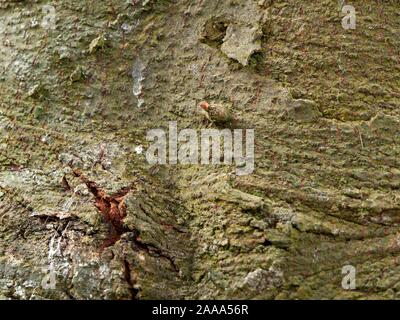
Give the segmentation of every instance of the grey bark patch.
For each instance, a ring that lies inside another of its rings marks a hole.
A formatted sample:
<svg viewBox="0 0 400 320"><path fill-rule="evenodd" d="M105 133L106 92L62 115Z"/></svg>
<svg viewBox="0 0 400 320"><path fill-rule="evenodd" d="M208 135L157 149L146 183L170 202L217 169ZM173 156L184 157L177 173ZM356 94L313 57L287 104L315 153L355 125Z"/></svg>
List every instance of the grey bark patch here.
<svg viewBox="0 0 400 320"><path fill-rule="evenodd" d="M254 290L258 292L261 292L269 288L279 287L282 282L282 274L278 272L270 270L266 270L259 268L247 274L242 283L242 287L246 287L249 289Z"/></svg>
<svg viewBox="0 0 400 320"><path fill-rule="evenodd" d="M226 34L221 47L221 51L229 57L237 61L244 66L248 65L249 59L252 54L261 50L261 40L262 32L258 26L252 26L232 23L227 27Z"/></svg>

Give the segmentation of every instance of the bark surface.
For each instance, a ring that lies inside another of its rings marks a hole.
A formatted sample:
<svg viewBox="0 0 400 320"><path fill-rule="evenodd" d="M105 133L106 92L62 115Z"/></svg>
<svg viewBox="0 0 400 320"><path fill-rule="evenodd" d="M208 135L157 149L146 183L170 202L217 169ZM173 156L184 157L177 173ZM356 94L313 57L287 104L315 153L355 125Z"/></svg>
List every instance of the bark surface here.
<svg viewBox="0 0 400 320"><path fill-rule="evenodd" d="M270 0L178 0L34 1L0 0L0 298L7 299L250 299L379 299L398 298L400 287L400 165L400 22L398 1L353 0L358 22L355 30L343 30L340 1ZM231 105L238 127L255 129L255 170L251 175L236 176L234 166L173 165L149 166L140 147L148 149L147 131L158 128L168 129L168 123L175 120L180 128L202 129L210 126L195 110L202 100ZM356 267L356 289L344 290L342 268L347 265ZM55 21L46 5L54 7Z"/></svg>

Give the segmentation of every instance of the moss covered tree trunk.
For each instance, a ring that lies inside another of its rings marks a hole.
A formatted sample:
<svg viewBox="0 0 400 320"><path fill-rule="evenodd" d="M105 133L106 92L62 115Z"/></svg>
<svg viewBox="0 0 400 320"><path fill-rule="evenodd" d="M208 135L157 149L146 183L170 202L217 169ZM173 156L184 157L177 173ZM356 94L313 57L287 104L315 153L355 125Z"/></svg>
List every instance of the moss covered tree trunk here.
<svg viewBox="0 0 400 320"><path fill-rule="evenodd" d="M400 214L400 75L399 2L393 1L354 0L351 4L356 10L356 29L343 29L340 1L268 0L181 1L153 0L20 1L0 0L0 298L37 299L259 298L263 299L328 298L398 298L400 238L399 232ZM255 171L250 175L236 176L235 166L173 165L148 165L145 156L147 131L157 128L168 129L169 121L176 121L180 129L209 127L196 111L200 101L231 103L239 126L255 130ZM346 272L355 269L356 288L346 286Z"/></svg>

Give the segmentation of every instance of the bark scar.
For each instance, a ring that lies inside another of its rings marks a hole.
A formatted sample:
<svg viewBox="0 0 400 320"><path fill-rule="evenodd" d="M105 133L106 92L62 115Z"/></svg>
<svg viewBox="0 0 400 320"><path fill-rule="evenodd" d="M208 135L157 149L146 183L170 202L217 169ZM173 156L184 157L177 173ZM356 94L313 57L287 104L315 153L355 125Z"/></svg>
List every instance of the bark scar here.
<svg viewBox="0 0 400 320"><path fill-rule="evenodd" d="M95 198L95 206L100 212L104 220L110 227L110 233L109 237L102 246L102 250L115 244L120 238L123 233L129 231L123 224L123 220L126 216L126 206L124 202L125 198L133 189L132 187L126 187L111 195L107 195L97 184L86 177L77 169L73 169L73 172L76 177L80 178L83 183L85 183L90 192L92 193Z"/></svg>

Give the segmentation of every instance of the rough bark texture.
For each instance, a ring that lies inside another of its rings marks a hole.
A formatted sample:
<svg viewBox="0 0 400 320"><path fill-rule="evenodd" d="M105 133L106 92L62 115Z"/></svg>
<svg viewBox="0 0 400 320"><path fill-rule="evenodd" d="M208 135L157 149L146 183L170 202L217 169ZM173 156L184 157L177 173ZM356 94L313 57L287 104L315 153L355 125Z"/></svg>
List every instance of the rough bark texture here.
<svg viewBox="0 0 400 320"><path fill-rule="evenodd" d="M353 0L357 13L357 29L345 31L341 25L342 17L338 1L272 0L127 1L119 0L93 1L55 0L50 3L56 10L56 26L54 30L41 27L44 1L0 0L0 131L0 297L6 299L47 299L252 298L266 299L399 298L400 281L400 192L400 89L400 4L396 1ZM147 146L146 133L150 128L168 128L168 121L177 121L179 128L204 128L204 123L195 111L197 104L202 100L233 103L235 116L241 128L254 128L256 133L255 172L247 176L236 176L234 166L171 165L150 167L136 146ZM356 290L349 291L342 289L342 267L351 264L357 269ZM56 283L54 289L42 285L48 269L55 269Z"/></svg>

